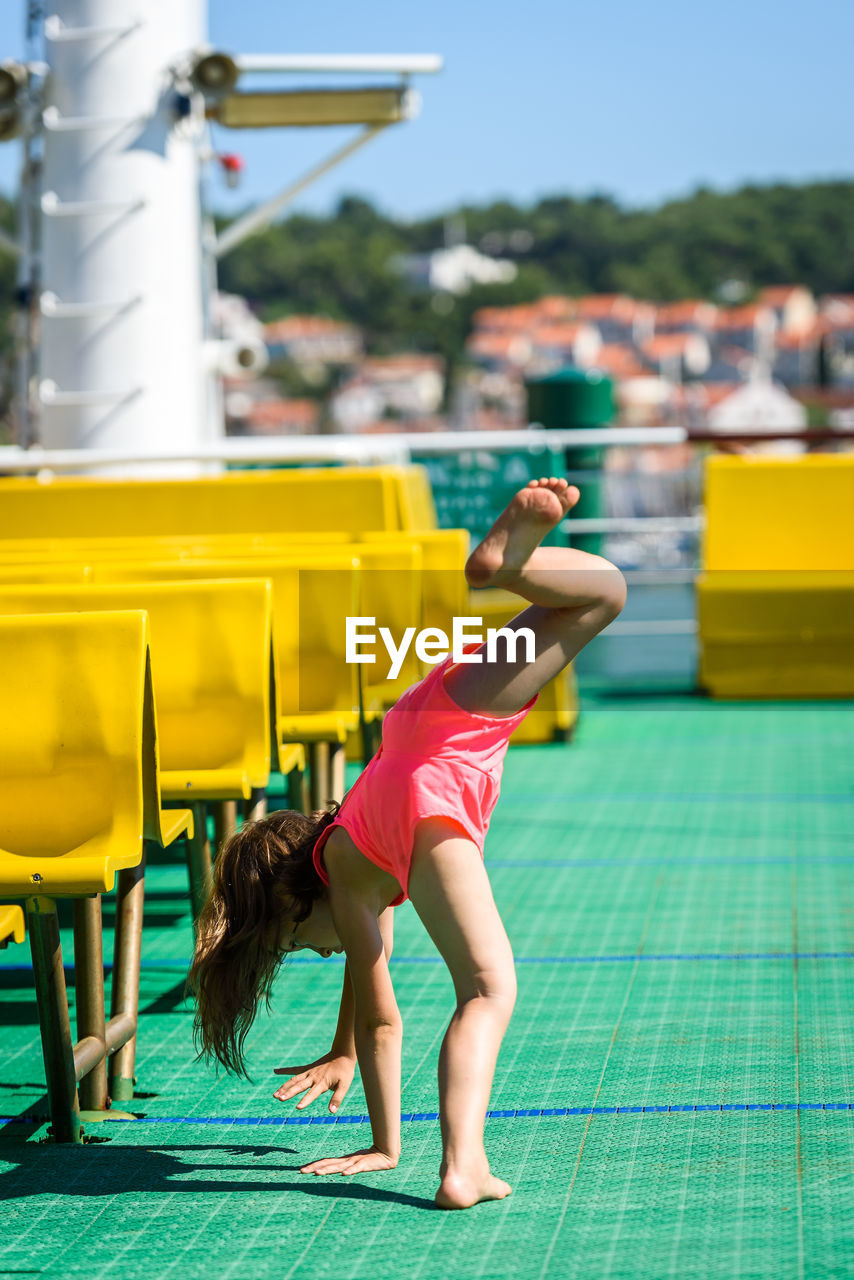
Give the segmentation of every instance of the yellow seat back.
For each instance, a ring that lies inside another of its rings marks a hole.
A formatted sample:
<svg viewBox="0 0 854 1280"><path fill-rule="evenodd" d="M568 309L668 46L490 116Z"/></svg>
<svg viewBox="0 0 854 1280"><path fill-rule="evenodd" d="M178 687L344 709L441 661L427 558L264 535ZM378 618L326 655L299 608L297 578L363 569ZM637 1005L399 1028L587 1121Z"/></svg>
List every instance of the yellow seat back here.
<svg viewBox="0 0 854 1280"><path fill-rule="evenodd" d="M438 526L437 514L427 469L419 465L397 467L392 470L397 498L399 527L403 532L426 532L436 530Z"/></svg>
<svg viewBox="0 0 854 1280"><path fill-rule="evenodd" d="M359 666L364 701L368 704L390 705L420 676L414 641L410 642L399 673L394 679L387 678L391 665L387 648L379 636L380 628L387 628L397 647L401 644L407 629L414 627L416 632L422 627L421 594L422 590L421 549L417 540L403 537L359 543L359 556L362 567L360 590L359 616L374 618L373 629L378 639L372 651L376 659L375 664L365 663Z"/></svg>
<svg viewBox="0 0 854 1280"><path fill-rule="evenodd" d="M850 570L854 565L854 454L811 454L799 457L715 456L707 458L705 476L705 506L706 522L703 563L707 572L730 570Z"/></svg>
<svg viewBox="0 0 854 1280"><path fill-rule="evenodd" d="M125 480L58 477L47 483L30 479L0 480L0 539L120 538L130 536L178 536L342 530L352 533L368 529L400 528L400 508L394 468L338 468L235 472L186 480Z"/></svg>
<svg viewBox="0 0 854 1280"><path fill-rule="evenodd" d="M301 552L291 557L259 554L250 559L232 559L126 563L104 563L93 566L92 574L97 582L146 580L166 581L257 578L261 575L272 583L272 605L278 712L280 718L329 712L352 718L358 715L358 674L355 667L345 663L345 619L358 613L360 562L346 550L334 547L307 555Z"/></svg>
<svg viewBox="0 0 854 1280"><path fill-rule="evenodd" d="M361 545L374 542L391 543L396 541L414 543L420 548L421 572L421 626L440 629L449 634L454 617L466 616L468 609L468 587L464 574L465 565L469 552L470 535L465 529L443 529L406 534L380 532L363 534Z"/></svg>
<svg viewBox="0 0 854 1280"><path fill-rule="evenodd" d="M151 647L155 669L162 793L170 798L250 796L252 787L265 787L269 777L271 740L272 587L268 581L252 579L216 582L130 583L70 587L51 585L19 587L0 586L0 614L145 609L149 616Z"/></svg>
<svg viewBox="0 0 854 1280"><path fill-rule="evenodd" d="M4 696L0 703L0 892L22 897L34 893L93 892L112 887L115 869L139 863L144 835L159 839L160 824L155 727L146 613L136 611L99 614L67 614L0 618L0 668L5 673Z"/></svg>

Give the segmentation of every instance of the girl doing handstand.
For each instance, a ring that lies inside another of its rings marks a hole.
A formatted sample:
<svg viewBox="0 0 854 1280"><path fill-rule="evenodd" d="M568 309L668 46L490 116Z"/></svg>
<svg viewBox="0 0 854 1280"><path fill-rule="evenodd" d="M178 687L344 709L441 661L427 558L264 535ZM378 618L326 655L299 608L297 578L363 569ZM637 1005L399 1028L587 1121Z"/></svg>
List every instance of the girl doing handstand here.
<svg viewBox="0 0 854 1280"><path fill-rule="evenodd" d="M197 999L196 1027L201 1049L233 1070L242 1071L244 1040L261 998L268 996L281 954L307 947L325 955L347 953L337 1030L331 1050L309 1066L279 1069L290 1077L273 1095L283 1101L304 1093L300 1108L330 1089L336 1111L359 1063L372 1128L372 1146L350 1154L313 1161L302 1168L306 1174L350 1174L396 1167L400 1154L400 1083L402 1026L389 974L394 907L408 896L451 972L457 1005L441 1047L438 1071L443 1154L436 1205L460 1209L510 1194L510 1186L491 1173L482 1138L497 1055L517 997L514 960L482 860L483 838L496 800L508 738L543 688L620 612L626 597L621 573L605 559L573 549L543 548L540 543L580 497L564 478L535 480L516 495L468 560L465 574L472 587L501 586L530 603L510 626L530 629L535 635L535 658L528 662L521 646L504 660L477 663L447 659L405 693L383 722L383 744L337 811L304 815L286 810L246 826L226 844L217 859L212 892L200 920L191 980Z"/></svg>

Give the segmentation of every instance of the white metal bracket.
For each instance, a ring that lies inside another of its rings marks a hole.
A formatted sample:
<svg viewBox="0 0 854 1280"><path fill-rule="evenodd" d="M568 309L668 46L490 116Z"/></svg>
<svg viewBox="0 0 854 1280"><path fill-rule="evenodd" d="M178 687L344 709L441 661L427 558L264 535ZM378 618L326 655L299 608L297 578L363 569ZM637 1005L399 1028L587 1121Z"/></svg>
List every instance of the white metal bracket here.
<svg viewBox="0 0 854 1280"><path fill-rule="evenodd" d="M53 292L47 291L40 296L40 310L42 315L48 318L69 318L96 317L102 315L117 315L130 309L141 302L143 295L138 294L119 301L66 303L60 300Z"/></svg>
<svg viewBox="0 0 854 1280"><path fill-rule="evenodd" d="M123 389L96 391L61 391L53 380L45 379L40 382L38 389L38 397L41 404L46 408L56 407L57 408L120 403L133 398L140 394L144 388L138 386Z"/></svg>
<svg viewBox="0 0 854 1280"><path fill-rule="evenodd" d="M143 20L137 17L132 23L118 26L67 27L58 15L50 15L45 19L44 30L46 39L52 43L58 43L115 38L121 38L133 32L144 25Z"/></svg>
<svg viewBox="0 0 854 1280"><path fill-rule="evenodd" d="M73 132L94 131L104 129L121 129L144 123L148 117L144 115L136 115L127 117L95 116L64 117L56 107L50 106L43 113L42 118L44 126L49 132Z"/></svg>
<svg viewBox="0 0 854 1280"><path fill-rule="evenodd" d="M128 201L61 201L56 192L48 191L42 195L40 203L42 213L48 217L76 217L96 215L120 215L133 212L145 207L146 201L141 197Z"/></svg>

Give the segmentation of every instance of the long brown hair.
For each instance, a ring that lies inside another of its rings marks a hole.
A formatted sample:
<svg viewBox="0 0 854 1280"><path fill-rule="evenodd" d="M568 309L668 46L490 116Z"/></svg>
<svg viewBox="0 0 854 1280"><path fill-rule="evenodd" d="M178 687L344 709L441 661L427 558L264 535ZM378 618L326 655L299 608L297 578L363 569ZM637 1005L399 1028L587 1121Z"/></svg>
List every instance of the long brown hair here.
<svg viewBox="0 0 854 1280"><path fill-rule="evenodd" d="M313 846L320 832L334 820L338 805L307 815L291 810L276 811L260 821L247 823L225 842L214 863L212 890L198 919L195 950L187 985L196 997L194 1036L199 1058L216 1058L227 1070L248 1077L244 1060L244 1043L262 999L269 1005L273 980L283 954L278 944L278 934L284 914L295 923L305 920L326 889L311 861Z"/></svg>

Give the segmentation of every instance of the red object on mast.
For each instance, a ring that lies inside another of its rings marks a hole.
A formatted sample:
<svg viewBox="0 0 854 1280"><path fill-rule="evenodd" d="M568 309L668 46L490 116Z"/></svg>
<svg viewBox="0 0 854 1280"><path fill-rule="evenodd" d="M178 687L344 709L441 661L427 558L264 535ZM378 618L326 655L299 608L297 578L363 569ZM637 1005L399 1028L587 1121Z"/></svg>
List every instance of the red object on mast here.
<svg viewBox="0 0 854 1280"><path fill-rule="evenodd" d="M227 186L232 189L238 186L246 163L241 156L235 153L219 153L217 158L226 181Z"/></svg>

